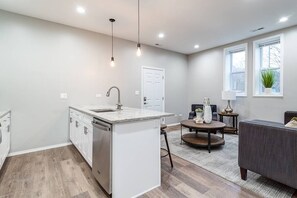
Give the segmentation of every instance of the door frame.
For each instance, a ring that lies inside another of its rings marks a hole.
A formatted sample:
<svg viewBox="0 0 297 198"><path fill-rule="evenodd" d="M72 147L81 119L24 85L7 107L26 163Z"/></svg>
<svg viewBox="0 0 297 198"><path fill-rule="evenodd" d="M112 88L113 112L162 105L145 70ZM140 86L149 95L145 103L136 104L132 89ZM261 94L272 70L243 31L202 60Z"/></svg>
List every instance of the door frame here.
<svg viewBox="0 0 297 198"><path fill-rule="evenodd" d="M144 93L143 94L144 90L144 85L143 81L144 77L144 69L148 69L155 70L163 71L164 76L163 80L164 78L163 89L163 96L164 98L162 106L163 106L162 111L163 112L165 112L165 99L166 101L165 92L165 84L166 80L165 73L165 68L152 67L148 66L142 66L141 69L141 99L140 97L141 101L141 109L145 108L144 107L143 101Z"/></svg>

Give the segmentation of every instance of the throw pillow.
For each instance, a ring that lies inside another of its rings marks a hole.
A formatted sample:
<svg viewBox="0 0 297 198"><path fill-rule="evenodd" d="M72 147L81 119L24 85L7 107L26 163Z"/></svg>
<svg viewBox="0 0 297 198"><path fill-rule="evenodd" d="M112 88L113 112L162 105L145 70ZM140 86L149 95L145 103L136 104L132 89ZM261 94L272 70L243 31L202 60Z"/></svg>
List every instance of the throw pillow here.
<svg viewBox="0 0 297 198"><path fill-rule="evenodd" d="M297 117L293 117L290 122L289 122L284 126L286 127L293 128L297 128Z"/></svg>

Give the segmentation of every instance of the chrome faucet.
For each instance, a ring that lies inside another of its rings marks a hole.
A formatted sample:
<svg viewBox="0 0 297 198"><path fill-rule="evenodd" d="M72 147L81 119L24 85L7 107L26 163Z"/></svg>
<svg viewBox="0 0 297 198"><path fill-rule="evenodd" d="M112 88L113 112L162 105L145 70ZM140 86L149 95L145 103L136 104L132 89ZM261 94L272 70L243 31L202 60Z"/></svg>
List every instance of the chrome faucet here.
<svg viewBox="0 0 297 198"><path fill-rule="evenodd" d="M122 110L121 106L122 108L122 105L120 101L120 91L118 87L114 86L113 86L110 88L109 89L107 92L106 96L109 97L110 95L111 88L112 90L114 88L118 90L118 103L116 104L117 108L117 110Z"/></svg>

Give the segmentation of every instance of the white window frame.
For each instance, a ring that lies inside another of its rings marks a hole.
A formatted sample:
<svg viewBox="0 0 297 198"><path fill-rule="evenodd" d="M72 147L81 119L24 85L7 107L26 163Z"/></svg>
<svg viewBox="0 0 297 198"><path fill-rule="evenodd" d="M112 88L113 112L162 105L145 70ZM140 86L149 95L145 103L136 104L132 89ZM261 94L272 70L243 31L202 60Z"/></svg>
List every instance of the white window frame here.
<svg viewBox="0 0 297 198"><path fill-rule="evenodd" d="M264 38L253 42L253 96L256 97L283 97L283 69L284 49L284 38L283 34L273 36ZM280 92L278 93L267 94L263 93L259 93L259 86L261 86L260 75L260 63L261 59L260 58L259 45L265 43L272 42L279 39L280 41L280 46L281 50L280 54L281 58L280 71Z"/></svg>
<svg viewBox="0 0 297 198"><path fill-rule="evenodd" d="M224 59L223 78L223 89L226 91L231 90L230 86L231 82L231 67L230 60L231 62L230 52L238 51L242 50L245 51L245 88L244 92L238 92L237 91L236 96L242 97L246 97L247 95L248 74L248 45L249 44L245 43L243 44L242 44L230 47L224 49Z"/></svg>

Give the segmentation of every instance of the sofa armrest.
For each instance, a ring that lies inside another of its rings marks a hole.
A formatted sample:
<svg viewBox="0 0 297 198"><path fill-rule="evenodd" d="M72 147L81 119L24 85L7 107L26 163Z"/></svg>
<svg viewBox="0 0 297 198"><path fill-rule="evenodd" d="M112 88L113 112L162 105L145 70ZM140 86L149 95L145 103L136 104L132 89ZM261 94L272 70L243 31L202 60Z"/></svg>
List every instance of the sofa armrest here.
<svg viewBox="0 0 297 198"><path fill-rule="evenodd" d="M287 124L293 117L297 117L297 111L286 111L284 114L284 124Z"/></svg>
<svg viewBox="0 0 297 198"><path fill-rule="evenodd" d="M294 188L297 188L297 139L297 129L290 128L286 128L283 124L279 123L257 120L245 121L239 123L239 144L238 163L240 167L257 173L285 184Z"/></svg>
<svg viewBox="0 0 297 198"><path fill-rule="evenodd" d="M188 120L189 119L193 119L196 115L195 111L191 111L189 114Z"/></svg>

